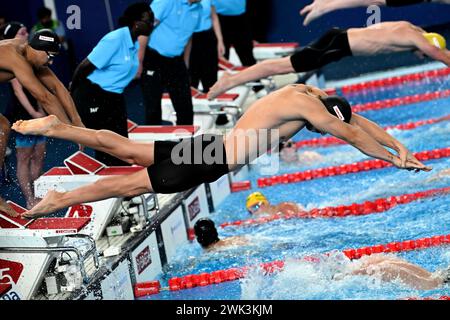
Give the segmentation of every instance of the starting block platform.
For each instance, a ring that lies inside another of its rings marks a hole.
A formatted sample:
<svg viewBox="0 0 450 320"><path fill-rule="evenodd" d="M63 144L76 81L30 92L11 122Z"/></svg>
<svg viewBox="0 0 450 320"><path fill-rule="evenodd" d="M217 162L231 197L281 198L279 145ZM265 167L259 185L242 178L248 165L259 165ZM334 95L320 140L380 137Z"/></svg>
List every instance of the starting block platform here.
<svg viewBox="0 0 450 320"><path fill-rule="evenodd" d="M36 197L42 198L50 190L54 190L62 192L71 190L94 182L103 177L108 176L127 175L135 173L143 169L143 167L137 166L109 167L84 153L79 151L64 161L65 167L56 167L51 169L45 173L35 181L35 191Z"/></svg>
<svg viewBox="0 0 450 320"><path fill-rule="evenodd" d="M142 142L149 142L165 140L176 140L185 138L189 138L195 135L200 132L200 127L195 125L191 126L139 126L135 123L128 119L128 135L130 139L135 141Z"/></svg>

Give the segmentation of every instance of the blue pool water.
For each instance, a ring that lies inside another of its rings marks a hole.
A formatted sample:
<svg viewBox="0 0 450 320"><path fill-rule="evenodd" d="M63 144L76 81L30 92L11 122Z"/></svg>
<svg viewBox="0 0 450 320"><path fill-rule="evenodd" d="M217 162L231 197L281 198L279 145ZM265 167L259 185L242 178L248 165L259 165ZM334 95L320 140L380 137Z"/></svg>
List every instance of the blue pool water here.
<svg viewBox="0 0 450 320"><path fill-rule="evenodd" d="M241 227L218 228L220 237L243 236L250 240L250 245L205 253L196 242L179 247L175 260L167 267L161 279L164 285L169 278L236 267L248 266L275 260L286 260L287 264L282 272L269 276L256 269L251 271L247 277L238 281L177 292L163 292L147 299L358 299L400 299L408 297L421 297L450 295L450 286L424 291L412 289L397 281L388 284L370 276L353 276L338 280L332 280L331 275L338 271L350 268L352 263L341 254L339 250L450 233L449 195L442 195L398 206L386 212L362 216L328 219L301 219L279 220L264 224ZM283 185L260 189L272 203L291 201L302 204L308 209L363 202L367 200L449 186L450 176L432 180L439 171L450 168L450 158L426 161L434 170L429 173L416 173L390 168L313 180L295 184ZM361 113L383 126L444 116L450 114L450 99L441 99L382 110ZM392 134L414 152L449 147L450 121L404 131L391 129ZM323 160L309 165L281 164L279 174L299 171L364 160L366 156L349 146L334 146L326 148L306 148L301 150L315 151L321 154ZM449 78L432 81L423 81L400 88L391 88L350 95L353 104L449 88ZM450 263L450 247L444 246L430 249L401 253L397 255L432 272L448 267ZM250 192L257 191L255 187L250 191L231 194L211 217L218 225L224 222L250 218L245 209L245 200ZM257 166L253 166L248 178L254 186L261 175ZM300 262L293 259L311 255L322 257L319 263ZM318 135L300 132L294 140L309 139ZM333 252L327 259L323 253Z"/></svg>

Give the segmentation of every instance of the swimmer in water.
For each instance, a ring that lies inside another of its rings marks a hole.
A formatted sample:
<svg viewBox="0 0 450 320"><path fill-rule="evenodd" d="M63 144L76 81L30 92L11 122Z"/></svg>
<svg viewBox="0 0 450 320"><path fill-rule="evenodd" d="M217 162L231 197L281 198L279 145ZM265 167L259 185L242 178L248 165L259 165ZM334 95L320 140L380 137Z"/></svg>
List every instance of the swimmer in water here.
<svg viewBox="0 0 450 320"><path fill-rule="evenodd" d="M280 143L279 149L280 151L280 159L287 163L296 163L299 165L309 165L315 163L322 162L323 158L320 154L314 151L309 151L299 152L295 144L292 140L288 140L288 141Z"/></svg>
<svg viewBox="0 0 450 320"><path fill-rule="evenodd" d="M93 202L114 197L132 197L147 193L171 194L188 190L206 182L212 182L229 173L253 161L264 153L277 147L281 136L289 139L304 128L314 132L327 133L345 141L367 155L390 163L400 169L419 171L428 171L433 170L419 161L405 146L373 122L357 114L352 113L351 106L344 98L337 96L329 96L318 88L304 85L290 85L272 93L256 101L239 120L236 125L226 136L218 135L201 135L176 142L168 141L158 141L150 143L140 143L125 138L110 131L79 128L61 122L54 116L26 121L17 121L12 128L19 133L40 135L72 141L112 155L134 165L145 167L131 175L107 177L85 186L66 192L49 191L43 200L33 208L22 215L27 218L36 218L77 204ZM250 148L239 148L244 144Z"/></svg>
<svg viewBox="0 0 450 320"><path fill-rule="evenodd" d="M360 259L352 261L349 267L349 271L345 271L337 274L332 278L335 280L341 280L350 276L361 275L365 275L378 278L383 281L388 282L399 280L409 287L420 290L429 290L438 288L450 282L450 269L440 270L435 272L431 272L417 265L411 263L405 260L392 255L379 254L369 256L365 256Z"/></svg>
<svg viewBox="0 0 450 320"><path fill-rule="evenodd" d="M447 178L450 176L450 167L439 172L433 176L426 180L426 182L432 182Z"/></svg>
<svg viewBox="0 0 450 320"><path fill-rule="evenodd" d="M260 192L254 192L248 196L246 203L246 207L248 211L251 215L272 215L281 214L283 215L296 214L300 212L304 212L305 208L298 204L291 202L282 202L277 205L271 205L265 196Z"/></svg>
<svg viewBox="0 0 450 320"><path fill-rule="evenodd" d="M406 21L398 22L381 22L365 28L357 28L343 29L333 28L319 39L312 42L291 56L287 57L266 60L235 74L225 73L208 92L208 99L212 100L221 94L237 86L272 76L277 75L312 71L348 56L370 56L378 54L406 51L412 51L421 56L425 55L442 62L450 67L450 51L445 48L445 39L440 35L428 33L424 30Z"/></svg>
<svg viewBox="0 0 450 320"><path fill-rule="evenodd" d="M224 249L235 246L241 246L246 245L250 242L247 238L238 236L222 239L219 239L217 230L214 223L211 219L207 218L202 218L197 221L194 227L195 234L197 241L202 247L204 249L209 251L212 250L217 250Z"/></svg>

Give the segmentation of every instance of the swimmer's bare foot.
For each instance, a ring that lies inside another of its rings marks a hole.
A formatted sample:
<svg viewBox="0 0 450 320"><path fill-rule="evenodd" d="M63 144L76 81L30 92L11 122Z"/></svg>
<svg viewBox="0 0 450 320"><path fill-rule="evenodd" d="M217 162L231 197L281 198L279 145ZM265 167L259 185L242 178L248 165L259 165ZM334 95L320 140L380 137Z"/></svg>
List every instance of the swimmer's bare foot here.
<svg viewBox="0 0 450 320"><path fill-rule="evenodd" d="M52 213L60 209L65 208L61 206L62 202L63 193L57 192L51 189L44 198L34 207L30 210L21 215L25 218L32 219L42 217Z"/></svg>
<svg viewBox="0 0 450 320"><path fill-rule="evenodd" d="M210 89L207 96L209 100L212 100L216 98L220 95L222 94L232 87L230 77L232 77L232 74L225 72L223 75Z"/></svg>
<svg viewBox="0 0 450 320"><path fill-rule="evenodd" d="M26 135L36 135L51 136L54 129L58 126L62 124L58 118L54 114L46 117L42 118L25 121L21 120L18 121L13 124L12 129L21 134Z"/></svg>
<svg viewBox="0 0 450 320"><path fill-rule="evenodd" d="M11 207L4 199L0 198L0 212L2 212L8 215L9 216L14 217L18 217L19 215L16 211L11 208Z"/></svg>

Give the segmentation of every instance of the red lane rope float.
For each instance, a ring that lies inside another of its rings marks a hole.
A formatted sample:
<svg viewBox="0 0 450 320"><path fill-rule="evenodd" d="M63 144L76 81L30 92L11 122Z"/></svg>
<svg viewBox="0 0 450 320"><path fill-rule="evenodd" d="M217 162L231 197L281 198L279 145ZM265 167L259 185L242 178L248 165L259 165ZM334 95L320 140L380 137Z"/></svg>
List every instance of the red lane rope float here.
<svg viewBox="0 0 450 320"><path fill-rule="evenodd" d="M308 180L333 176L343 175L351 173L374 170L393 166L389 163L378 159L375 159L352 163L353 164L345 164L338 166L334 166L299 172L264 178L259 178L257 181L258 188L262 188L269 187L280 184L286 184L297 183ZM450 147L445 148L419 152L414 154L417 159L421 161L425 161L435 159L445 158L450 156Z"/></svg>
<svg viewBox="0 0 450 320"><path fill-rule="evenodd" d="M418 297L410 297L402 299L403 300L450 300L450 296L441 296L439 297L424 297L426 298Z"/></svg>
<svg viewBox="0 0 450 320"><path fill-rule="evenodd" d="M409 82L419 81L424 79L431 78L444 77L450 75L450 68L444 68L442 69L432 70L428 71L410 74L399 76L390 77L382 79L375 80L341 87L342 92L345 94L353 92L357 92L375 88L392 86L399 85Z"/></svg>
<svg viewBox="0 0 450 320"><path fill-rule="evenodd" d="M433 189L424 191L376 199L372 201L367 201L358 204L354 203L350 205L343 205L332 207L327 207L319 209L315 208L309 211L304 211L293 214L278 214L267 217L234 221L235 222L226 222L219 225L223 228L231 226L246 226L267 223L275 220L299 218L332 218L373 214L387 211L396 206L431 197L442 194L450 193L450 187L445 187L443 188Z"/></svg>
<svg viewBox="0 0 450 320"><path fill-rule="evenodd" d="M427 238L421 238L413 240L407 240L399 242L393 242L385 244L380 244L368 247L364 247L355 249L347 249L342 251L350 260L358 259L364 256L379 253L385 253L402 252L414 250L420 250L450 244L450 234L446 235L440 235ZM208 273L195 274L178 277L174 277L168 280L168 287L162 288L161 290L179 291L196 287L202 287L237 280L246 276L252 267L247 266L245 267L233 268L215 271ZM258 264L260 268L267 274L271 274L277 272L282 271L285 265L285 261L281 260ZM318 261L318 257L308 256L298 260L314 262Z"/></svg>
<svg viewBox="0 0 450 320"><path fill-rule="evenodd" d="M317 138L306 140L299 141L295 143L296 148L309 147L325 147L333 145L339 145L346 144L346 142L342 140L335 137L325 137L321 138ZM417 122L412 122L384 127L384 130L394 129L405 130L411 130L421 126L428 125L450 120L450 115L442 117L416 121Z"/></svg>
<svg viewBox="0 0 450 320"><path fill-rule="evenodd" d="M390 99L381 100L367 103L363 104L359 104L352 106L352 112L362 112L366 111L386 109L399 106L438 99L445 98L450 96L450 89L446 90L427 93Z"/></svg>

